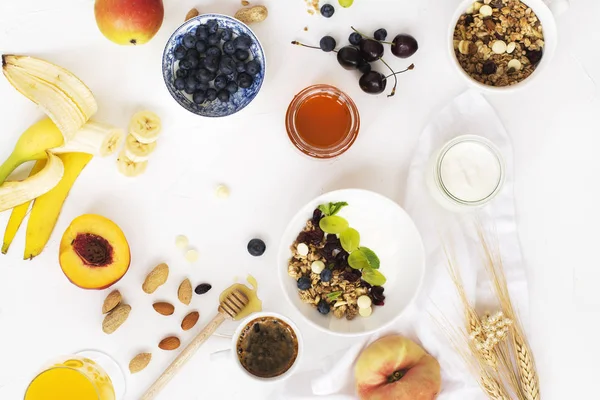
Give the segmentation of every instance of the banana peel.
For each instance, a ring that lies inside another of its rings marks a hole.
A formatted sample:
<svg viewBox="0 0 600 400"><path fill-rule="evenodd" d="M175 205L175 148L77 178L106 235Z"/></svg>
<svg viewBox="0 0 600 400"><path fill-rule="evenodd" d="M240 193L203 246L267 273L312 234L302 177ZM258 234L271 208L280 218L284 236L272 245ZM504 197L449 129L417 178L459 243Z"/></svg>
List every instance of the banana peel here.
<svg viewBox="0 0 600 400"><path fill-rule="evenodd" d="M2 248L1 250L3 254L7 253L17 232L26 216L32 201L29 201L13 208L5 231ZM46 163L46 158L38 161L34 164L29 176L33 176L42 170Z"/></svg>
<svg viewBox="0 0 600 400"><path fill-rule="evenodd" d="M59 155L60 159L64 165L64 175L58 184L51 190L45 194L35 199L27 226L24 259L32 259L40 254L48 242L53 231L64 203L71 189L81 172L94 156L84 153L67 153Z"/></svg>

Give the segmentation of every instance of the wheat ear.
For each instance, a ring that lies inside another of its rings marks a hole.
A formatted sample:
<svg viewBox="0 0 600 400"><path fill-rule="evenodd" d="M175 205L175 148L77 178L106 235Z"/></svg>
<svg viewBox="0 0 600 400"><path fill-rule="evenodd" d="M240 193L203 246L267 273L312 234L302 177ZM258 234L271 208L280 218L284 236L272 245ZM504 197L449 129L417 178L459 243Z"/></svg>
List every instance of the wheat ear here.
<svg viewBox="0 0 600 400"><path fill-rule="evenodd" d="M539 400L540 398L539 381L532 353L525 338L521 333L520 329L517 327L513 332L513 339L517 360L517 368L520 380L521 388L523 394L527 400Z"/></svg>
<svg viewBox="0 0 600 400"><path fill-rule="evenodd" d="M497 379L493 377L482 367L480 374L480 385L490 399L495 400L511 400L504 387Z"/></svg>

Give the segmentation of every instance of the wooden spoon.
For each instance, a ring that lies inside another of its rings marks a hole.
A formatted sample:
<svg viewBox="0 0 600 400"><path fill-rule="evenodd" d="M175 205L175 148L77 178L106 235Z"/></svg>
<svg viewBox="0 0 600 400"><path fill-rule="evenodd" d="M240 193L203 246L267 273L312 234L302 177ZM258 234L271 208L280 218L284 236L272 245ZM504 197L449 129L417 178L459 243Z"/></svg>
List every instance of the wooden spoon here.
<svg viewBox="0 0 600 400"><path fill-rule="evenodd" d="M139 400L152 400L162 390L181 368L195 353L198 349L216 330L226 319L233 319L248 305L249 300L245 294L241 291L236 289L229 294L219 306L218 313L177 357L166 369L162 374L150 387Z"/></svg>

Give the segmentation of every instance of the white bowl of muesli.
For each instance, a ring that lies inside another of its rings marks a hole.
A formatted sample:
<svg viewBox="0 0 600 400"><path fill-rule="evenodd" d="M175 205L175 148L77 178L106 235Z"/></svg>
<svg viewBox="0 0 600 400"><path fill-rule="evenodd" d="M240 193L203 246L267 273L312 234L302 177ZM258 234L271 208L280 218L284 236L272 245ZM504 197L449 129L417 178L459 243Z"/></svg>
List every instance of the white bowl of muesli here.
<svg viewBox="0 0 600 400"><path fill-rule="evenodd" d="M324 194L305 205L291 220L283 235L278 256L278 265L280 281L286 297L298 312L313 326L328 333L344 336L354 336L370 334L386 328L400 317L417 296L421 288L425 270L425 254L420 234L410 217L397 203L377 193L359 189L345 189Z"/></svg>
<svg viewBox="0 0 600 400"><path fill-rule="evenodd" d="M470 85L487 92L509 92L526 87L535 79L550 62L553 57L557 41L557 30L554 15L544 0L464 0L459 6L451 21L449 32L449 49L451 58L460 75L464 77ZM554 9L556 14L566 8L560 5L567 4L567 0L553 0Z"/></svg>

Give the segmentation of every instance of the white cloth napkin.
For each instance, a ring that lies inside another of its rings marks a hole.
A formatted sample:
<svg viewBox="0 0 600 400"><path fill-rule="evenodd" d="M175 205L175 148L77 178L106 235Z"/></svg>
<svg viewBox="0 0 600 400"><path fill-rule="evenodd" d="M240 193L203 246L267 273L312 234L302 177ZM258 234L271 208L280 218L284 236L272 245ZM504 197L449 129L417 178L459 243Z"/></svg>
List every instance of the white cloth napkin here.
<svg viewBox="0 0 600 400"><path fill-rule="evenodd" d="M513 302L523 319L527 316L528 292L516 227L513 188L514 179L512 146L504 128L496 113L484 97L473 91L467 91L442 110L424 130L410 167L404 207L414 220L423 238L427 255L427 274L423 291L412 309L393 328L374 336L360 340L355 346L323 359L318 370L301 373L290 378L283 390L273 394L272 400L350 400L357 399L354 388L353 365L361 350L369 343L381 336L391 333L400 333L421 343L427 351L439 360L442 370L442 390L438 400L477 400L486 398L454 349L434 316L443 316L458 325L462 320L461 306L454 287L446 271L446 260L441 242L451 246L459 267L467 294L483 310L495 311L496 307L491 303L492 293L481 262L481 251L473 226L472 216L455 214L441 208L432 198L425 183L425 175L430 157L448 141L458 135L473 134L487 137L499 147L506 161L506 180L503 190L491 203L478 213L478 218L486 227L494 231L497 238Z"/></svg>

